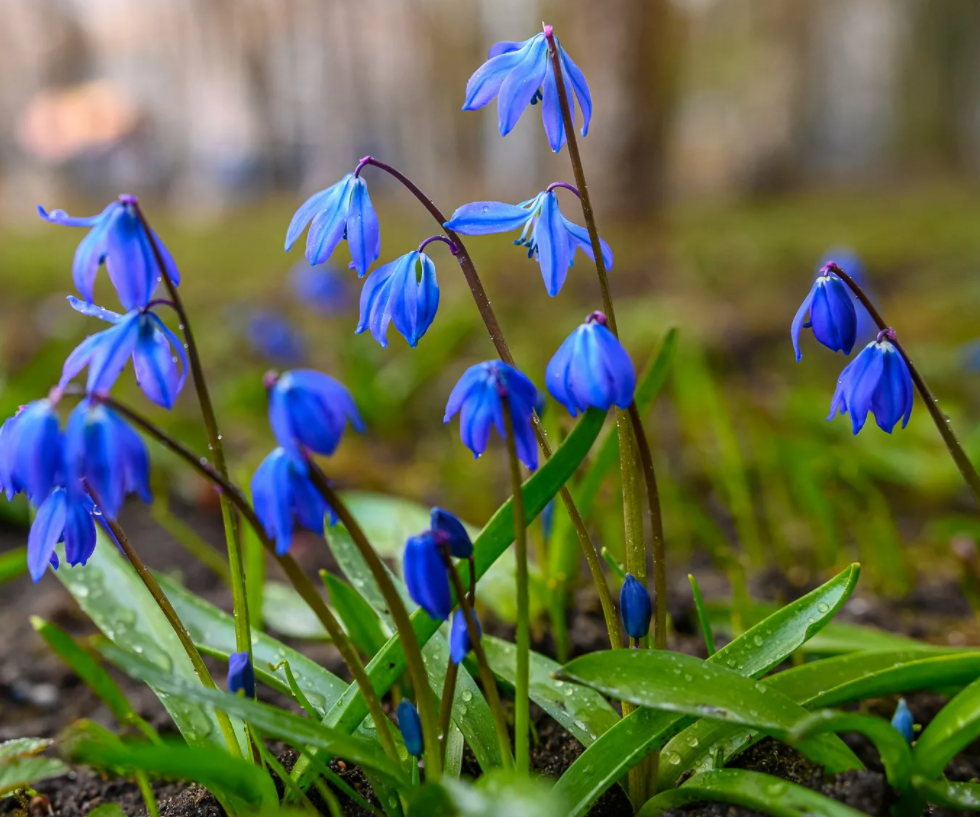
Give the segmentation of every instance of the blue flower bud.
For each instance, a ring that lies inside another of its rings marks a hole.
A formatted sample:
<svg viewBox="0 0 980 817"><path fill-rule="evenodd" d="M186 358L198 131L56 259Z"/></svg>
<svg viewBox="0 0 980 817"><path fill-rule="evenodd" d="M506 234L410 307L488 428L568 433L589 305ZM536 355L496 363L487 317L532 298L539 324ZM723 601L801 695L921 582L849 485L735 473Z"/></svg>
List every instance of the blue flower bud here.
<svg viewBox="0 0 980 817"><path fill-rule="evenodd" d="M3 448L0 457L0 478L8 497L23 490L34 503L42 502L55 486L61 482L63 469L63 439L59 420L50 399L41 399L27 405L5 423L1 438Z"/></svg>
<svg viewBox="0 0 980 817"><path fill-rule="evenodd" d="M645 586L638 581L632 574L627 574L621 590L620 599L621 610L625 629L630 638L640 639L648 635L652 614L652 604L650 595Z"/></svg>
<svg viewBox="0 0 980 817"><path fill-rule="evenodd" d="M388 346L387 331L391 322L411 347L415 347L433 322L439 304L439 291L434 264L425 252L413 251L375 270L365 282L360 299L360 316L356 331L357 335L369 329L372 335L384 349Z"/></svg>
<svg viewBox="0 0 980 817"><path fill-rule="evenodd" d="M84 565L93 553L96 545L96 533L93 515L95 507L91 499L80 487L69 490L62 487L54 489L39 506L28 537L27 560L30 575L35 583L39 581L49 564L57 568L55 548L59 542L64 542L66 559L70 565Z"/></svg>
<svg viewBox="0 0 980 817"><path fill-rule="evenodd" d="M802 357L799 345L799 336L802 328L812 327L814 335L819 342L834 351L842 351L849 355L857 337L857 316L853 294L841 278L830 271L818 276L793 320L791 334L798 363ZM803 322L809 312L809 322Z"/></svg>
<svg viewBox="0 0 980 817"><path fill-rule="evenodd" d="M403 556L403 569L404 579L410 596L431 618L444 621L448 618L452 609L452 599L445 561L432 532L426 532L408 539Z"/></svg>
<svg viewBox="0 0 980 817"><path fill-rule="evenodd" d="M891 722L892 726L903 736L910 746L914 739L913 716L907 705L905 699L901 698L898 703Z"/></svg>
<svg viewBox="0 0 980 817"><path fill-rule="evenodd" d="M410 755L417 758L421 756L423 751L423 741L421 721L416 707L407 699L403 697L398 706L397 711L398 725L403 738L406 749Z"/></svg>
<svg viewBox="0 0 980 817"><path fill-rule="evenodd" d="M450 634L450 656L453 663L457 665L461 664L473 646L470 639L465 616L460 608L453 613ZM482 627L476 618L477 631L482 635Z"/></svg>
<svg viewBox="0 0 980 817"><path fill-rule="evenodd" d="M902 355L888 339L870 342L843 370L833 397L828 421L838 414L850 413L853 427L853 434L857 434L864 426L869 412L874 414L877 426L889 434L900 419L903 428L907 425L913 407L913 385L907 363ZM881 336L886 338L888 333L882 331Z"/></svg>
<svg viewBox="0 0 980 817"><path fill-rule="evenodd" d="M451 555L457 558L469 558L473 552L472 541L463 524L455 515L448 511L434 506L431 511L430 520L432 531L442 535L449 548Z"/></svg>
<svg viewBox="0 0 980 817"><path fill-rule="evenodd" d="M236 694L240 690L244 692L244 696L251 699L255 697L255 682L254 669L247 651L232 653L229 658L229 668L227 680L227 687L230 693Z"/></svg>

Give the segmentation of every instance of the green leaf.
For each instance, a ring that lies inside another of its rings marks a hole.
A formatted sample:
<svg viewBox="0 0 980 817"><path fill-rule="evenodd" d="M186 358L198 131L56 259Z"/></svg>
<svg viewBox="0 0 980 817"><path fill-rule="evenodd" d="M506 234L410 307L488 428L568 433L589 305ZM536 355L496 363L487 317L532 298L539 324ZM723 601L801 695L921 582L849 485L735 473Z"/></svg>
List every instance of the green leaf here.
<svg viewBox="0 0 980 817"><path fill-rule="evenodd" d="M850 595L858 579L859 566L853 564L835 578L751 628L709 658L708 663L727 666L745 676L760 677L784 660L829 622ZM601 794L650 753L659 749L689 721L682 715L640 709L631 714L602 736L578 758L559 780L554 789L571 805L570 817L582 816ZM665 767L661 774L670 774Z"/></svg>
<svg viewBox="0 0 980 817"><path fill-rule="evenodd" d="M268 627L283 636L299 639L329 641L329 637L323 625L299 594L292 586L281 582L269 581L264 585L263 600L263 617Z"/></svg>
<svg viewBox="0 0 980 817"><path fill-rule="evenodd" d="M532 651L530 655L530 696L533 702L571 733L585 746L589 746L602 734L619 722L620 716L602 696L592 690L556 679L552 675L562 668L558 663L547 657ZM482 642L490 666L495 676L513 688L516 675L516 645L490 636L484 636Z"/></svg>
<svg viewBox="0 0 980 817"><path fill-rule="evenodd" d="M120 805L115 803L102 803L87 813L86 817L126 817Z"/></svg>
<svg viewBox="0 0 980 817"><path fill-rule="evenodd" d="M980 736L980 678L978 678L945 705L922 732L913 749L913 766L915 774L928 778L937 778L952 758Z"/></svg>
<svg viewBox="0 0 980 817"><path fill-rule="evenodd" d="M689 574L688 577L692 590L692 594L699 623L705 644L707 654L709 657L716 652L716 646L701 592L697 581L693 574Z"/></svg>
<svg viewBox="0 0 980 817"><path fill-rule="evenodd" d="M17 738L0 743L0 762L5 762L15 758L34 755L42 751L52 745L53 741L49 739L39 738Z"/></svg>
<svg viewBox="0 0 980 817"><path fill-rule="evenodd" d="M912 783L917 792L931 803L949 809L972 811L980 811L980 784L968 782L956 782L943 779L930 779L919 776L913 776Z"/></svg>
<svg viewBox="0 0 980 817"><path fill-rule="evenodd" d="M435 815L452 815L456 817L565 817L563 805L541 781L500 770L495 770L473 783L445 777L437 784L427 785L417 790L409 805L408 817L431 817Z"/></svg>
<svg viewBox="0 0 980 817"><path fill-rule="evenodd" d="M370 657L377 653L384 645L387 638L373 609L350 584L322 569L320 574L328 593L330 603L351 639L361 652Z"/></svg>
<svg viewBox="0 0 980 817"><path fill-rule="evenodd" d="M27 574L27 570L26 547L20 547L0 555L0 584L1 584Z"/></svg>
<svg viewBox="0 0 980 817"><path fill-rule="evenodd" d="M66 765L58 759L43 757L24 756L9 759L0 763L0 797L28 787L33 784L45 779L62 775L70 771Z"/></svg>
<svg viewBox="0 0 980 817"><path fill-rule="evenodd" d="M701 773L694 776L681 787L664 792L649 800L638 813L638 817L655 817L673 808L696 802L713 801L738 805L776 817L865 817L863 813L807 788L763 773L732 769L726 769Z"/></svg>
<svg viewBox="0 0 980 817"><path fill-rule="evenodd" d="M402 498L377 493L354 491L347 491L342 494L343 500L364 531L375 550L384 558L400 557L406 541L410 537L428 529L430 525L430 509L416 502ZM477 531L468 527L471 537Z"/></svg>

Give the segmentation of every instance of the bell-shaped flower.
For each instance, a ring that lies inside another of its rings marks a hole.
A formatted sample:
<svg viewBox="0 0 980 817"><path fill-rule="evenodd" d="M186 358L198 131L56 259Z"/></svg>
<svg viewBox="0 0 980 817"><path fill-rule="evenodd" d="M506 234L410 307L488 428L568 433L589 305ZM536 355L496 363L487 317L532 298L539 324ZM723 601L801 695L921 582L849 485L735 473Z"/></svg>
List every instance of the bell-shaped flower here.
<svg viewBox="0 0 980 817"><path fill-rule="evenodd" d="M851 248L839 246L830 249L820 260L814 269L817 276L825 274L827 267L832 264L844 270L861 288L873 304L877 299L865 265L860 256ZM857 315L856 343L862 346L869 342L877 336L878 328L866 307L851 293Z"/></svg>
<svg viewBox="0 0 980 817"><path fill-rule="evenodd" d="M110 328L86 338L66 359L59 385L62 389L84 369L88 367L86 393L94 395L108 393L124 368L128 359L132 357L137 381L142 390L151 401L168 409L172 407L185 382L188 366L185 349L179 338L152 312L137 308L123 315L70 298L69 303L80 313L96 317L113 324ZM176 362L176 357L180 360L180 368Z"/></svg>
<svg viewBox="0 0 980 817"><path fill-rule="evenodd" d="M287 229L285 248L287 253L309 224L310 228L307 236L306 257L311 265L321 264L328 260L342 239L347 240L352 260L350 266L357 271L359 277L363 277L380 253L380 231L378 219L369 196L366 181L350 172L334 185L311 196L295 213Z"/></svg>
<svg viewBox="0 0 980 817"><path fill-rule="evenodd" d="M179 284L180 276L174 260L165 246L151 229L149 236L136 213L136 197L123 195L94 217L70 217L64 210L55 210L49 213L38 205L38 211L42 218L52 223L70 226L92 228L76 249L72 270L75 286L86 303L92 304L94 283L99 267L105 263L109 276L126 311L144 308L150 301L162 275L151 242L155 242L168 274L175 285Z"/></svg>
<svg viewBox="0 0 980 817"><path fill-rule="evenodd" d="M909 745L913 744L914 736L914 725L913 716L904 698L900 698L891 721L891 725L899 732Z"/></svg>
<svg viewBox="0 0 980 817"><path fill-rule="evenodd" d="M523 228L521 235L514 243L518 245L526 245L528 258L537 258L548 294L554 298L561 289L578 248L594 261L594 255L587 229L571 222L561 213L554 188L549 188L531 199L516 205L493 201L479 201L463 205L455 211L445 227L463 235L483 235L508 232ZM607 269L612 269L613 255L607 243L600 238L602 257Z"/></svg>
<svg viewBox="0 0 980 817"><path fill-rule="evenodd" d="M558 152L567 139L560 107L553 64L549 54L546 35L551 33L549 26L544 31L523 42L506 41L495 44L490 50L487 61L470 78L467 84L465 101L462 110L474 110L484 107L496 97L498 101L498 127L501 135L506 136L513 128L529 104L540 101L543 122L549 144L553 151ZM592 100L584 75L555 38L573 124L575 120L574 95L582 112L584 122L581 133L583 137L587 135L592 113Z"/></svg>
<svg viewBox="0 0 980 817"><path fill-rule="evenodd" d="M290 274L293 295L301 305L321 315L334 315L345 309L348 303L348 289L346 280L337 269L330 265L311 266L305 259L294 266Z"/></svg>
<svg viewBox="0 0 980 817"><path fill-rule="evenodd" d="M913 407L913 385L907 363L895 346L886 338L868 344L843 370L833 397L828 421L839 414L850 413L855 435L864 427L869 410L874 414L877 426L889 434L901 418L903 428L907 425Z"/></svg>
<svg viewBox="0 0 980 817"><path fill-rule="evenodd" d="M464 613L460 608L453 613L449 639L450 647L450 657L452 662L457 665L461 664L473 647L469 634ZM475 611L473 613L478 633L482 636L482 628L476 616Z"/></svg>
<svg viewBox="0 0 980 817"><path fill-rule="evenodd" d="M504 405L508 406L513 425L518 458L531 470L536 470L538 462L538 450L532 426L532 415L538 400L537 391L532 383L523 373L501 361L495 360L475 365L468 369L457 383L449 397L443 422L448 423L456 414L460 413L460 434L462 442L478 457L485 451L492 425L501 437L506 440Z"/></svg>
<svg viewBox="0 0 980 817"><path fill-rule="evenodd" d="M627 574L620 593L620 605L625 630L631 638L640 639L646 636L649 632L652 615L652 604L650 595L645 586L638 581L632 574Z"/></svg>
<svg viewBox="0 0 980 817"><path fill-rule="evenodd" d="M430 530L421 534L408 538L403 555L403 577L410 596L432 619L445 621L449 616L453 606L446 564L438 542Z"/></svg>
<svg viewBox="0 0 980 817"><path fill-rule="evenodd" d="M413 251L373 271L365 283L360 298L360 316L356 331L359 335L368 329L384 349L388 346L387 333L390 322L395 328L406 340L411 347L415 347L434 320L439 301L439 292L434 263L424 252Z"/></svg>
<svg viewBox="0 0 980 817"><path fill-rule="evenodd" d="M255 697L255 678L253 665L248 652L233 652L229 657L229 666L227 680L227 690L235 695L241 690L245 697L250 699Z"/></svg>
<svg viewBox="0 0 980 817"><path fill-rule="evenodd" d="M797 361L801 360L799 338L802 328L812 328L815 338L822 344L833 351L841 351L849 355L855 343L857 332L857 315L853 296L849 288L840 277L826 270L815 279L810 291L796 314L792 324L791 333ZM805 322L808 313L810 319Z"/></svg>
<svg viewBox="0 0 980 817"><path fill-rule="evenodd" d="M329 515L331 526L336 520L333 510L310 480L306 469L300 466L282 447L275 449L264 459L253 476L251 487L254 509L270 539L275 541L277 555L285 555L292 543L296 524L322 536L324 532L324 519Z"/></svg>
<svg viewBox="0 0 980 817"><path fill-rule="evenodd" d="M63 438L58 417L51 400L46 398L35 401L21 408L16 415L6 421L0 434L0 482L8 498L21 491L25 492L30 500L37 503L45 499L56 485L60 484L63 479Z"/></svg>
<svg viewBox="0 0 980 817"><path fill-rule="evenodd" d="M84 481L98 499L102 511L107 518L114 519L122 507L125 496L130 493L136 493L142 501L149 503L152 499L149 484L149 457L144 441L119 415L101 403L87 399L79 403L69 416L65 432L65 462L66 480L70 483Z"/></svg>
<svg viewBox="0 0 980 817"><path fill-rule="evenodd" d="M431 529L447 546L452 556L459 558L469 558L473 553L473 545L471 539L462 522L453 513L435 506L431 511L430 516Z"/></svg>
<svg viewBox="0 0 980 817"><path fill-rule="evenodd" d="M398 725L407 751L410 756L418 758L423 754L423 735L420 717L416 708L407 698L403 698L397 708L397 715ZM429 694L426 690L424 694Z"/></svg>
<svg viewBox="0 0 980 817"><path fill-rule="evenodd" d="M632 402L636 384L635 370L631 358L615 335L607 328L605 316L594 312L587 320L570 334L552 358L546 369L546 384L551 395L574 415L591 407L606 411L613 405L625 410Z"/></svg>
<svg viewBox="0 0 980 817"><path fill-rule="evenodd" d="M79 486L75 489L55 488L39 506L28 537L27 560L30 575L35 583L39 581L49 564L57 567L55 549L58 542L65 542L65 557L70 565L85 564L94 551L96 543L96 531L93 516L97 511L91 499Z"/></svg>

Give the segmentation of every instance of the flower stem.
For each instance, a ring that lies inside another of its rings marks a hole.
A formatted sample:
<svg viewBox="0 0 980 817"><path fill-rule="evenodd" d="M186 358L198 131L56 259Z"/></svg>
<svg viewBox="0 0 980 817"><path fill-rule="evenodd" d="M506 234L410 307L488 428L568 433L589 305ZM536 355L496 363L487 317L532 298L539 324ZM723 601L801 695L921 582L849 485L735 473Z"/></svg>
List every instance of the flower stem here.
<svg viewBox="0 0 980 817"><path fill-rule="evenodd" d="M308 459L310 479L314 485L345 527L366 563L376 582L402 641L408 670L411 677L422 727L427 765L426 770L427 780L436 780L441 777L442 767L437 714L433 705L433 697L429 684L428 675L417 636L412 626L408 612L383 563L370 543L359 524L316 463Z"/></svg>
<svg viewBox="0 0 980 817"><path fill-rule="evenodd" d="M401 762L390 729L390 725L357 651L314 585L291 556L276 554L275 546L245 495L228 479L222 476L207 459L199 457L146 418L110 396L103 395L99 399L181 458L202 476L214 483L223 496L228 497L253 529L265 548L275 559L290 582L327 630L365 700L365 704L375 724L383 749L391 759Z"/></svg>
<svg viewBox="0 0 980 817"><path fill-rule="evenodd" d="M228 472L223 450L222 437L219 430L203 368L189 320L177 288L166 267L157 239L138 202L134 200L132 204L135 213L148 239L158 268L179 321L179 327L184 339L189 363L215 468L227 480ZM232 584L236 648L238 652L247 652L251 661L252 649L244 567L237 521L230 498L222 494L220 499Z"/></svg>
<svg viewBox="0 0 980 817"><path fill-rule="evenodd" d="M520 466L517 454L513 420L509 399L504 395L506 405L503 414L512 485L516 554L516 574L517 626L516 643L517 653L515 687L515 746L516 766L518 773L529 774L529 669L530 635L527 545L524 507Z"/></svg>
<svg viewBox="0 0 980 817"><path fill-rule="evenodd" d="M943 414L935 397L905 349L896 338L890 341L903 357L908 367L912 379L951 456L978 504L980 504L980 476L964 450L951 426L949 419ZM873 319L881 332L890 328L876 308L855 280L836 264L829 264L828 269L840 277L854 293Z"/></svg>
<svg viewBox="0 0 980 817"><path fill-rule="evenodd" d="M451 726L451 716L454 700L459 668L451 659L447 665L447 669L441 698L439 716L439 732L442 737L442 744L440 748L444 759Z"/></svg>

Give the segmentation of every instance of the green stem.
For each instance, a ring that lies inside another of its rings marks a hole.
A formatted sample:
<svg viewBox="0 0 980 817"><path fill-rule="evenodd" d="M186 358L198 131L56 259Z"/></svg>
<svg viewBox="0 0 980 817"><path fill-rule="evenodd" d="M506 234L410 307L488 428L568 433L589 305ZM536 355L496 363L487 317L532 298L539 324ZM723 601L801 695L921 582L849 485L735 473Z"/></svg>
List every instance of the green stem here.
<svg viewBox="0 0 980 817"><path fill-rule="evenodd" d="M445 751L448 744L449 731L451 726L451 717L454 701L459 668L451 659L448 664L440 702L439 721L439 733L442 737L442 744L440 749L445 759Z"/></svg>
<svg viewBox="0 0 980 817"><path fill-rule="evenodd" d="M513 509L515 533L516 563L517 635L516 639L517 655L515 685L515 746L516 766L518 773L529 774L529 738L530 721L529 714L529 670L530 636L527 543L521 473L517 453L513 419L508 398L503 395L504 407L503 414L513 497Z"/></svg>
<svg viewBox="0 0 980 817"><path fill-rule="evenodd" d="M427 780L433 781L441 777L442 767L437 714L433 705L433 697L419 643L406 608L383 563L345 503L332 487L323 472L314 461L308 460L310 478L312 482L345 527L366 563L376 582L402 641L408 670L411 677L422 727L427 765L426 772Z"/></svg>
<svg viewBox="0 0 980 817"><path fill-rule="evenodd" d="M150 781L146 772L140 771L136 773L136 781L144 801L147 811L148 817L160 817L159 807Z"/></svg>

